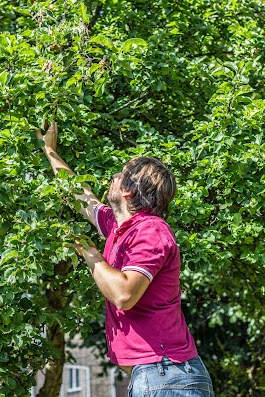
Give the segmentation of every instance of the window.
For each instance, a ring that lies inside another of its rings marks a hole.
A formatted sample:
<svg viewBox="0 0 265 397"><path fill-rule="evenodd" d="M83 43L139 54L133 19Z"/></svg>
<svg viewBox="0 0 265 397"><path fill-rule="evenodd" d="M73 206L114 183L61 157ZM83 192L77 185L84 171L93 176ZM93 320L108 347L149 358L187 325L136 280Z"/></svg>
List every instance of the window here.
<svg viewBox="0 0 265 397"><path fill-rule="evenodd" d="M80 368L75 366L69 366L68 369L68 392L74 392L81 391L80 372Z"/></svg>

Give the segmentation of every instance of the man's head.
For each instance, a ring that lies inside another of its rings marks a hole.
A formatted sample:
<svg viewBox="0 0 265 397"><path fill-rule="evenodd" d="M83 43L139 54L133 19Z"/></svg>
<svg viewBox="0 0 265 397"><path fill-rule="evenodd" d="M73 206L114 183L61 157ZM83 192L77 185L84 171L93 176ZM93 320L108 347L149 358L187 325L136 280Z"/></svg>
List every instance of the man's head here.
<svg viewBox="0 0 265 397"><path fill-rule="evenodd" d="M126 198L127 202L127 209L132 215L141 211L150 211L152 214L160 216L167 212L169 204L175 196L176 188L175 176L170 172L166 166L157 159L149 157L137 157L128 161L122 171L120 187L122 191L128 193Z"/></svg>

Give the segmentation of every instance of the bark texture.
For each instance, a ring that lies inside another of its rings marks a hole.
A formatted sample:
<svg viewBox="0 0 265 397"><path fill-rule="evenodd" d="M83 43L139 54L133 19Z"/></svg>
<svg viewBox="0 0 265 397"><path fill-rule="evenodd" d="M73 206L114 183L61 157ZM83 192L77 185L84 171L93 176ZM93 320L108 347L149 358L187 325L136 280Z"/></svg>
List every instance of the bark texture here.
<svg viewBox="0 0 265 397"><path fill-rule="evenodd" d="M46 364L45 371L45 380L43 385L36 397L58 397L59 395L62 382L62 377L65 358L65 334L59 323L57 322L47 327L47 337L55 350L55 353L51 361ZM47 288L46 293L48 304L48 311L53 312L59 312L64 308L66 304L69 304L69 299L66 298L67 287L67 283L65 282L65 278L70 269L71 264L64 262L56 265L54 271L55 276L59 275L63 277L55 289Z"/></svg>

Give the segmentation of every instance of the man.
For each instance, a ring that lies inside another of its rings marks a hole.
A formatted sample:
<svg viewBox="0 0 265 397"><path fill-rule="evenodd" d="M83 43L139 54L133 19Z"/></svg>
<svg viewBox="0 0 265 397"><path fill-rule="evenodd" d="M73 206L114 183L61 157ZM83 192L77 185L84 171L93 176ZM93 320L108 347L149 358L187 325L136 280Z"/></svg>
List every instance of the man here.
<svg viewBox="0 0 265 397"><path fill-rule="evenodd" d="M120 173L114 175L107 195L110 206L102 205L89 189L84 188L84 194L75 198L85 201L87 206L80 210L86 218L97 227L99 233L107 239L103 255L93 246L87 250L76 241L73 245L84 258L98 287L106 298L106 334L109 359L130 375L129 396L134 397L152 396L156 397L179 396L214 396L211 379L197 352L194 341L189 331L181 310L179 274L180 270L180 255L173 233L167 223L162 218L175 194L175 177L157 158L139 157L129 161ZM57 126L54 121L44 137L39 131L37 136L45 142L43 149L48 158L55 173L64 167L70 174L74 174L56 153L57 133Z"/></svg>

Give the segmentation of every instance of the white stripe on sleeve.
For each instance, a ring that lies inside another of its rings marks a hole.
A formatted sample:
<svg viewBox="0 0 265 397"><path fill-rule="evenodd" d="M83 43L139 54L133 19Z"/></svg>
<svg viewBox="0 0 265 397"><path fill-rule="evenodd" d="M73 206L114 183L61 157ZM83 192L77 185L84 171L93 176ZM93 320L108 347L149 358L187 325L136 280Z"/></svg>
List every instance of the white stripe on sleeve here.
<svg viewBox="0 0 265 397"><path fill-rule="evenodd" d="M125 271L136 271L141 273L145 275L150 281L150 283L153 279L153 277L151 273L145 269L142 268L137 266L127 265L129 266L125 266L122 268L122 272Z"/></svg>
<svg viewBox="0 0 265 397"><path fill-rule="evenodd" d="M98 217L99 209L103 206L105 205L101 203L97 205L94 209L94 215L96 226L97 229L100 236L105 238L105 237L99 225L98 221Z"/></svg>

